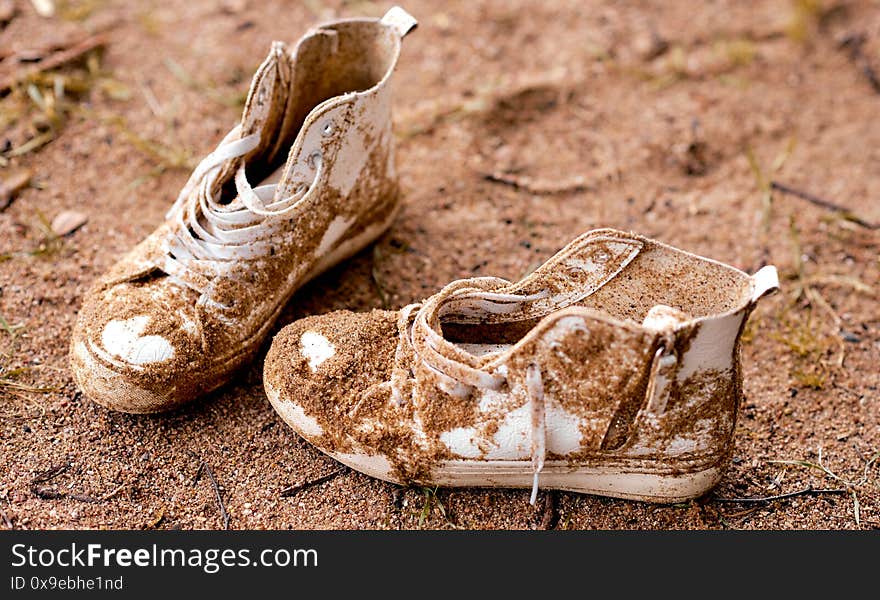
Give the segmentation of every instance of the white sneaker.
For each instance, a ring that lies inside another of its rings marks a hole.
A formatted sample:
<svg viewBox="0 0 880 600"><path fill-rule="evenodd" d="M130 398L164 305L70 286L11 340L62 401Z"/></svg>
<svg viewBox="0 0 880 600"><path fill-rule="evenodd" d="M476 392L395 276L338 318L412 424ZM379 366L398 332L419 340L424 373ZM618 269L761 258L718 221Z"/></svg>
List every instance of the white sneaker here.
<svg viewBox="0 0 880 600"><path fill-rule="evenodd" d="M488 277L455 281L425 301L397 311L339 312L305 318L290 325L277 334L265 361L264 384L271 403L286 422L319 449L356 470L392 482L448 486L531 487L533 502L538 486L633 499L668 502L700 496L716 484L731 453L735 419L741 398L740 337L745 321L758 299L778 286L775 268L767 266L751 277L734 268L636 235L605 229L582 235L518 284Z"/></svg>
<svg viewBox="0 0 880 600"><path fill-rule="evenodd" d="M393 8L381 19L344 19L314 28L292 49L277 41L253 79L241 120L195 170L161 227L119 261L86 295L72 336L71 367L78 385L90 398L112 409L140 413L165 410L222 385L239 366L251 359L289 297L308 280L368 245L389 226L399 205L391 123L391 77L400 52L401 40L417 23L401 8ZM249 180L263 182L253 188Z"/></svg>

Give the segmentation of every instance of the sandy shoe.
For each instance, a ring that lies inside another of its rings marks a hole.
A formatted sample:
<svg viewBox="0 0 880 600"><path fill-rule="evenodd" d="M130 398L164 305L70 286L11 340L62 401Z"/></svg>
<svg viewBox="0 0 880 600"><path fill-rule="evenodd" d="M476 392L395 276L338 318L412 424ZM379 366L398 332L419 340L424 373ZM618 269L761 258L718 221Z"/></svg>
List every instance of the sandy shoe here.
<svg viewBox="0 0 880 600"><path fill-rule="evenodd" d="M256 351L284 304L303 283L371 243L390 225L399 203L391 127L391 79L403 37L416 23L404 10L395 7L381 19L340 20L312 29L292 50L276 41L253 79L241 120L195 170L168 214L166 222L112 267L86 295L73 334L70 360L75 379L87 396L108 407L137 414L168 409L218 387Z"/></svg>
<svg viewBox="0 0 880 600"><path fill-rule="evenodd" d="M736 269L642 237L613 230L595 230L577 239L516 285L494 277L456 281L422 303L398 311L338 312L302 319L284 328L275 338L265 361L264 384L269 399L283 420L317 448L358 471L393 482L449 486L491 486L532 488L532 502L539 486L641 500L669 502L700 496L718 483L731 452L735 420L741 399L740 336L746 319L759 298L778 287L775 268L766 266L752 277Z"/></svg>

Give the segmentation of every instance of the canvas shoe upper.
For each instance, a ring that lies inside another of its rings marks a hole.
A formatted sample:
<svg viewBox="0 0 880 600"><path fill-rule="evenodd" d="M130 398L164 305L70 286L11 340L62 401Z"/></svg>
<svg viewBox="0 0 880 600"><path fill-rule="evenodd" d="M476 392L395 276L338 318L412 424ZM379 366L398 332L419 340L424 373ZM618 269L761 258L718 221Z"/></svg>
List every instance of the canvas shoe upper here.
<svg viewBox="0 0 880 600"><path fill-rule="evenodd" d="M356 314L344 311L302 319L283 329L275 338L265 361L264 383L268 397L281 417L314 446L357 470L392 482L443 485L524 487L546 487L657 501L673 501L700 495L717 483L730 450L741 389L739 339L745 320L759 298L777 287L776 269L767 266L751 277L736 269L639 236L612 230L597 230L579 237L530 275L515 284L491 277L456 281L423 302L399 310Z"/></svg>
<svg viewBox="0 0 880 600"><path fill-rule="evenodd" d="M76 381L88 396L111 408L132 412L150 412L170 408L223 384L236 368L252 356L288 298L307 280L364 247L388 227L399 205L391 126L391 79L403 37L416 23L404 10L395 7L381 19L342 19L313 29L292 48L276 41L253 79L240 121L195 169L161 226L111 268L86 295L73 334L70 360Z"/></svg>

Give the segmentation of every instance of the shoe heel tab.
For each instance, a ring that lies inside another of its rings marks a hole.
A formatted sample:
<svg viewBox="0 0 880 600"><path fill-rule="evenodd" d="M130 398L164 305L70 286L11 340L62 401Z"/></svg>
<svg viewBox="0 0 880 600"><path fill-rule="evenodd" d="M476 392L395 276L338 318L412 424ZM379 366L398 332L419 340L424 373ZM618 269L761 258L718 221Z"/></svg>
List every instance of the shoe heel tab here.
<svg viewBox="0 0 880 600"><path fill-rule="evenodd" d="M409 33L417 27L418 23L416 19L405 10L398 6L394 6L381 18L380 23L395 30L402 39Z"/></svg>
<svg viewBox="0 0 880 600"><path fill-rule="evenodd" d="M777 270L775 266L769 265L761 268L751 277L752 281L751 303L755 303L761 298L779 289L779 282Z"/></svg>

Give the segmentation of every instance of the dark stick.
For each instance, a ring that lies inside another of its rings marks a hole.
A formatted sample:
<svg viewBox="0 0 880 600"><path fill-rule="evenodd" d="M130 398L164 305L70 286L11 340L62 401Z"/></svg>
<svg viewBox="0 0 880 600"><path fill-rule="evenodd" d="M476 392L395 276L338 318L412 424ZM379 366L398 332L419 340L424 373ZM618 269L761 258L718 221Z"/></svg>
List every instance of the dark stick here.
<svg viewBox="0 0 880 600"><path fill-rule="evenodd" d="M321 484L332 479L341 474L346 470L341 468L320 477L287 487L280 491L280 497L291 497L302 491Z"/></svg>
<svg viewBox="0 0 880 600"><path fill-rule="evenodd" d="M557 494L555 490L549 490L544 494L543 511L542 518L537 529L544 530L550 530L555 529L558 520L557 507Z"/></svg>
<svg viewBox="0 0 880 600"><path fill-rule="evenodd" d="M30 485L30 490L34 496L44 500L67 499L88 503L100 503L102 500L84 494L60 492L46 488L40 487L40 484L51 480L69 469L71 465L69 462L49 469L35 476Z"/></svg>
<svg viewBox="0 0 880 600"><path fill-rule="evenodd" d="M556 185L552 185L544 184L527 176L520 176L513 174L509 174L498 172L481 174L484 180L508 186L534 194L539 195L549 195L560 194L584 191L589 188L588 182L579 177L573 178Z"/></svg>
<svg viewBox="0 0 880 600"><path fill-rule="evenodd" d="M221 495L218 483L210 466L202 460L202 465L199 470L203 470L208 476L210 480L221 515L224 525L224 530L228 530L229 526L230 518Z"/></svg>
<svg viewBox="0 0 880 600"><path fill-rule="evenodd" d="M199 480L204 469L205 464L204 461L201 461L193 478L193 485L195 485Z"/></svg>
<svg viewBox="0 0 880 600"><path fill-rule="evenodd" d="M39 484L47 482L61 474L69 469L71 464L68 462L57 466L53 467L35 475L30 485L30 490L33 495L42 499L58 499L63 498L67 495L43 488L41 488Z"/></svg>
<svg viewBox="0 0 880 600"><path fill-rule="evenodd" d="M778 500L790 498L803 495L840 494L848 493L846 489L817 489L809 487L804 489L779 495L763 497L737 498L716 498L715 500L722 503L766 503Z"/></svg>
<svg viewBox="0 0 880 600"><path fill-rule="evenodd" d="M862 49L866 39L865 33L846 35L840 45L841 48L848 49L851 61L858 67L873 89L876 93L880 94L880 77L870 64Z"/></svg>
<svg viewBox="0 0 880 600"><path fill-rule="evenodd" d="M46 482L61 474L70 468L71 464L67 462L44 471L35 475L32 481L32 485Z"/></svg>
<svg viewBox="0 0 880 600"><path fill-rule="evenodd" d="M880 228L880 224L875 224L868 222L853 214L850 209L819 197L810 193L799 190L773 180L770 184L772 189L793 196L811 203L817 206L839 213L849 220L863 227L870 229L876 229Z"/></svg>
<svg viewBox="0 0 880 600"><path fill-rule="evenodd" d="M22 69L0 80L0 94L4 93L20 83L38 73L54 69L72 61L77 60L90 51L107 44L108 38L106 34L98 34L79 41L70 47L53 53L43 59L38 63L26 69Z"/></svg>

